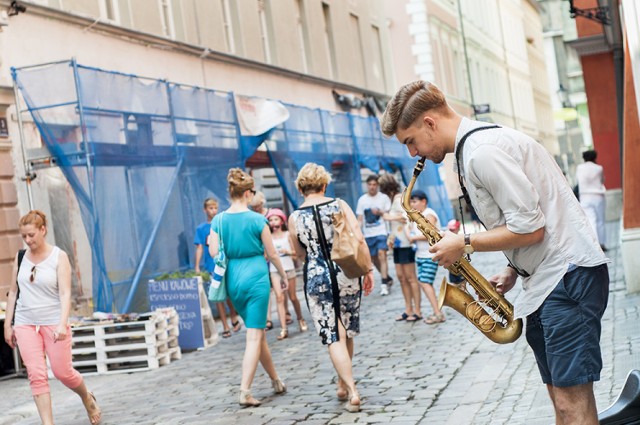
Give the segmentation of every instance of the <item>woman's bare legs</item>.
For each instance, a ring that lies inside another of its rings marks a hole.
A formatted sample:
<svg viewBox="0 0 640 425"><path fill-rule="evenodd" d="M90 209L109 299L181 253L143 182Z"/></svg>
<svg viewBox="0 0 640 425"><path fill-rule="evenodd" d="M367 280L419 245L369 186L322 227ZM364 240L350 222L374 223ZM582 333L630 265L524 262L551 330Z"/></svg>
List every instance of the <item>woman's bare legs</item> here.
<svg viewBox="0 0 640 425"><path fill-rule="evenodd" d="M339 389L346 387L350 398L349 402L353 405L360 405L360 398L356 388L352 373L353 339L347 338L345 329L342 323L338 321L339 341L330 344L328 348L330 357L339 379L338 384Z"/></svg>
<svg viewBox="0 0 640 425"><path fill-rule="evenodd" d="M278 380L279 378L274 365L269 347L266 338L264 329L247 328L246 342L246 346L242 364L242 370L241 391L250 391L257 367L259 361L267 373L272 380ZM252 396L249 400L257 401Z"/></svg>
<svg viewBox="0 0 640 425"><path fill-rule="evenodd" d="M227 298L226 302L228 307L229 307L229 311L231 320L231 324L233 327L234 332L240 331L241 325L239 320L239 316L230 298Z"/></svg>
<svg viewBox="0 0 640 425"><path fill-rule="evenodd" d="M284 302L285 300L285 294L281 287L280 280L280 276L276 273L271 273L271 283L274 294L275 292L277 310L281 327L283 330L287 329L285 306Z"/></svg>
<svg viewBox="0 0 640 425"><path fill-rule="evenodd" d="M441 311L438 306L437 299L433 285L434 284L420 282L420 285L428 300L432 308L435 315L440 315Z"/></svg>
<svg viewBox="0 0 640 425"><path fill-rule="evenodd" d="M35 403L37 407L38 413L42 422L42 425L54 425L52 409L51 396L49 392L33 396Z"/></svg>
<svg viewBox="0 0 640 425"><path fill-rule="evenodd" d="M421 297L420 286L417 279L416 272L415 263L410 263L396 266L401 268L404 279L410 289L410 298L409 302L412 306L413 313L420 317L422 316L421 311Z"/></svg>
<svg viewBox="0 0 640 425"><path fill-rule="evenodd" d="M101 418L101 410L98 405L93 395L88 390L83 380L83 382L77 387L72 389L75 393L79 395L84 405L88 415L92 424L96 424L100 422Z"/></svg>
<svg viewBox="0 0 640 425"><path fill-rule="evenodd" d="M225 304L224 302L218 302L216 304L220 318L221 321L223 326L223 332L230 332L230 328L227 319Z"/></svg>
<svg viewBox="0 0 640 425"><path fill-rule="evenodd" d="M296 316L298 320L302 320L303 318L302 314L301 305L296 293L296 277L288 279L288 289L287 291L289 299L293 305Z"/></svg>
<svg viewBox="0 0 640 425"><path fill-rule="evenodd" d="M405 303L405 313L407 316L411 316L414 314L412 302L412 290L410 281L407 280L407 276L405 275L403 265L399 264L395 264L396 271L397 277L400 282L401 289Z"/></svg>
<svg viewBox="0 0 640 425"><path fill-rule="evenodd" d="M343 380L342 380L338 374L337 397L341 400L346 400L348 396L348 391L346 386ZM354 340L351 338L347 338L346 342L346 346L351 360L353 359L354 349Z"/></svg>

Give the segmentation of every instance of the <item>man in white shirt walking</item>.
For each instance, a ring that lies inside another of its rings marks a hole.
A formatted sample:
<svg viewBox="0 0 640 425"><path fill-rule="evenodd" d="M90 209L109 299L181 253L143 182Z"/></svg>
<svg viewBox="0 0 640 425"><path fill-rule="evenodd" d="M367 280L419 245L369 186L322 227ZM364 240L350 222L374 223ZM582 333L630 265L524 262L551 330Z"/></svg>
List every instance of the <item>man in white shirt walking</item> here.
<svg viewBox="0 0 640 425"><path fill-rule="evenodd" d="M400 88L388 105L381 122L382 132L388 136L395 134L413 156L424 156L436 163L441 163L447 153L456 153L456 171L471 203L488 231L479 233L459 235L448 232L431 249L433 260L446 267L458 260L463 254L478 251L503 251L509 261L509 267L489 279L503 295L515 285L518 275L522 277L523 290L515 303L515 318L526 318L526 338L534 353L542 379L546 385L555 410L557 424L597 425L598 421L592 382L599 380L602 363L600 347L601 319L607 304L609 280L605 256L588 221L555 161L543 147L527 135L512 129L470 120L459 115L447 104L444 94L435 85L417 80Z"/></svg>
<svg viewBox="0 0 640 425"><path fill-rule="evenodd" d="M370 175L366 181L368 191L359 198L356 209L356 214L359 222L362 228L363 234L370 251L371 258L382 277L381 295L388 295L388 288L392 281L388 274L387 251L387 243L388 233L386 224L382 217L391 208L391 200L384 194L379 192L378 175Z"/></svg>
<svg viewBox="0 0 640 425"><path fill-rule="evenodd" d="M601 247L605 250L606 241L605 224L605 196L606 190L604 184L603 166L596 164L597 152L593 150L589 150L582 153L585 163L577 165L576 172L576 177L578 182L578 186L580 203L597 235Z"/></svg>

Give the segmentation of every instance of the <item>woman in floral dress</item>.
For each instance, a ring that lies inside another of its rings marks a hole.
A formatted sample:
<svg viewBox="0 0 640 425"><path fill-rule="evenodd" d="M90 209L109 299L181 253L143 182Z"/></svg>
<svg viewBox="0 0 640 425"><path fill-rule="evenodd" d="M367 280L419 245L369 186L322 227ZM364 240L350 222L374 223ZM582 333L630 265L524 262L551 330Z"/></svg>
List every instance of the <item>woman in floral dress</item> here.
<svg viewBox="0 0 640 425"><path fill-rule="evenodd" d="M352 361L354 350L353 338L359 333L359 313L362 290L367 296L373 289L373 268L362 278L350 279L346 277L335 263L327 260L330 256L333 239L332 215L342 208L353 230L359 239L363 239L357 220L352 210L344 201L326 197L324 192L332 177L323 167L313 163L307 163L300 171L296 180L297 187L304 198L304 203L290 216L289 223L291 243L300 258L306 258L304 268L304 287L305 297L316 329L324 345L328 345L329 354L338 375L338 386L336 394L339 400L347 401L345 408L352 413L360 410L360 397L356 389L352 371Z"/></svg>

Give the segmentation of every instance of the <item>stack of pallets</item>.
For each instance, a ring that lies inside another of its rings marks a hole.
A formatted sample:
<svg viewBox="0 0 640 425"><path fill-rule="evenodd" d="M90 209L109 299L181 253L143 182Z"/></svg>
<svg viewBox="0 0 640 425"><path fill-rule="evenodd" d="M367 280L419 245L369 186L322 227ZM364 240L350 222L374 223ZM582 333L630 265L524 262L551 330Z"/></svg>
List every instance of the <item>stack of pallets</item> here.
<svg viewBox="0 0 640 425"><path fill-rule="evenodd" d="M77 326L72 328L72 345L73 367L83 374L106 374L130 372L154 369L181 358L181 350L178 344L179 324L179 316L173 308L167 308L140 315L136 321L105 323Z"/></svg>

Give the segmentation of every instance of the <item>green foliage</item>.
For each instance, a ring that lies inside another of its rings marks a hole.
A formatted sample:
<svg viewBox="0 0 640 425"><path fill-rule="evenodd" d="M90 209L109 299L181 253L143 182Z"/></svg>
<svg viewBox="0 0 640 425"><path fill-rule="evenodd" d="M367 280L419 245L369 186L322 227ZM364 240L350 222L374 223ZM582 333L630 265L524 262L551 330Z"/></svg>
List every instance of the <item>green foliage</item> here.
<svg viewBox="0 0 640 425"><path fill-rule="evenodd" d="M205 271L198 273L194 270L188 270L186 271L177 271L172 273L168 273L162 274L154 278L158 281L164 280L181 279L186 279L201 276L203 281L207 282L211 280L211 277L209 273Z"/></svg>

